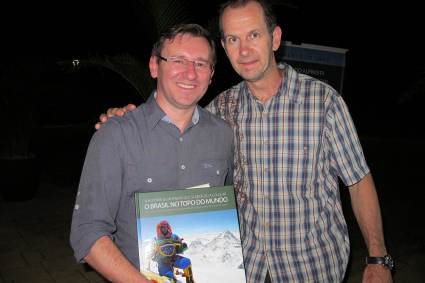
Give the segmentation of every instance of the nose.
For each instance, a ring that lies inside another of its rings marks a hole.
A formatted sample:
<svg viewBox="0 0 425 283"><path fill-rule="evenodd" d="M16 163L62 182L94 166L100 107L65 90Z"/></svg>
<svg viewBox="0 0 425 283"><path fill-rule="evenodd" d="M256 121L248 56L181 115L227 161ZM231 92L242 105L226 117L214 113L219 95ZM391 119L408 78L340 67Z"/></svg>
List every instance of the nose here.
<svg viewBox="0 0 425 283"><path fill-rule="evenodd" d="M245 57L249 55L250 54L252 50L250 46L250 44L248 40L241 40L240 45L240 54Z"/></svg>
<svg viewBox="0 0 425 283"><path fill-rule="evenodd" d="M187 67L186 65L185 71L186 77L190 80L194 80L197 76L196 70L195 67L194 62L189 61Z"/></svg>

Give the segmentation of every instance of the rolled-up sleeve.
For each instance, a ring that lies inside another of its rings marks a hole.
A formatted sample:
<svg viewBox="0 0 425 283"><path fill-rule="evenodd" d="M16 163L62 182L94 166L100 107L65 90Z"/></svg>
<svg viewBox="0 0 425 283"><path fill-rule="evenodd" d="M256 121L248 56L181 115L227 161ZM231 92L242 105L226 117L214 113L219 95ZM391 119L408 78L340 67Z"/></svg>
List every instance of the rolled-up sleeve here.
<svg viewBox="0 0 425 283"><path fill-rule="evenodd" d="M121 192L122 168L120 128L111 118L100 130L95 133L90 143L83 168L73 213L70 238L71 245L74 251L74 255L78 262L84 262L84 258L90 251L96 241L100 238L106 235L112 238L113 233L116 231L115 219L117 214Z"/></svg>

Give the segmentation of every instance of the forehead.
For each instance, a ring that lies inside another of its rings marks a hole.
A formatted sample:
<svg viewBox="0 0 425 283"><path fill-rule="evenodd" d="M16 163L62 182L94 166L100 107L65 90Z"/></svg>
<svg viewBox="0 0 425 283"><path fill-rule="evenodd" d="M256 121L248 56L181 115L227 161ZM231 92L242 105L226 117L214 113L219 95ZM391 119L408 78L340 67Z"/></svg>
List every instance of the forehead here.
<svg viewBox="0 0 425 283"><path fill-rule="evenodd" d="M186 57L189 59L200 59L211 60L211 48L207 40L203 37L198 37L188 34L179 34L172 40L167 40L164 45L162 52L163 56L177 56Z"/></svg>
<svg viewBox="0 0 425 283"><path fill-rule="evenodd" d="M225 36L230 35L235 35L241 33L245 31L249 32L255 30L267 30L267 25L264 18L264 12L260 4L256 2L250 2L244 7L239 8L235 8L227 7L223 13L222 18L222 25Z"/></svg>

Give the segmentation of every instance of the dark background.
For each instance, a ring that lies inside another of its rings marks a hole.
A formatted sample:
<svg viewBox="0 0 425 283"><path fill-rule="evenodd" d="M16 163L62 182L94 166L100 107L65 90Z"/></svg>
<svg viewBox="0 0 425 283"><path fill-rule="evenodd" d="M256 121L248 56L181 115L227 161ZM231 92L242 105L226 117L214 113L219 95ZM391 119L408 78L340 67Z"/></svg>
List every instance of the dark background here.
<svg viewBox="0 0 425 283"><path fill-rule="evenodd" d="M425 63L422 41L425 29L423 21L425 14L418 1L390 1L364 4L357 1L338 1L334 0L316 1L297 0L298 9L276 6L277 20L283 31L283 40L299 43L306 43L348 49L344 85L344 95L360 135L401 136L424 136L424 124L423 97L418 95L402 105L398 103L400 97L420 76L417 68ZM72 0L52 1L41 0L37 1L1 1L0 8L1 56L6 56L9 60L27 53L50 55L57 55L57 61L86 58L88 54L113 55L125 52L140 57L147 62L148 58L141 57L140 50L147 45L142 28L129 1ZM52 107L44 120L49 123L71 123L97 117L111 107L123 106L127 103L139 104L143 101L137 92L118 75L108 70L95 68L69 75L59 71L56 75L71 81L76 89L71 97L51 97ZM205 105L220 92L237 83L241 80L231 67L220 45L218 51L219 61L211 87L200 104ZM190 6L192 21L205 25L208 19L217 14L220 1L193 1Z"/></svg>

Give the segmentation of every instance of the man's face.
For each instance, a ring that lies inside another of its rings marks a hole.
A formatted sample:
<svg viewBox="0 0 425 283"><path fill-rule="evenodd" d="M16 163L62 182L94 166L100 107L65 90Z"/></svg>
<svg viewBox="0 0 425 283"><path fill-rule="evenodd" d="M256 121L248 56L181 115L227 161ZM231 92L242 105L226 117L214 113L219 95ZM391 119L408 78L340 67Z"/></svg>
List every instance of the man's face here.
<svg viewBox="0 0 425 283"><path fill-rule="evenodd" d="M194 107L197 102L202 98L211 82L211 78L214 72L209 69L206 71L200 71L196 70L193 63L189 62L186 68L182 69L160 59L158 65L156 57L151 57L149 65L152 77L157 79L157 101L161 108L175 111L179 109L188 109ZM190 61L195 61L199 60L212 62L211 49L206 39L202 37L195 37L186 34L182 36L180 34L171 42L166 40L164 48L161 53L161 56L167 59L173 57L186 59Z"/></svg>
<svg viewBox="0 0 425 283"><path fill-rule="evenodd" d="M163 224L164 225L160 225L160 229L162 234L165 235L168 233L168 226Z"/></svg>
<svg viewBox="0 0 425 283"><path fill-rule="evenodd" d="M273 39L269 34L266 23L264 19L264 13L261 5L256 2L251 2L244 7L235 9L227 7L222 16L222 25L224 33L224 39L222 39L222 44L232 65L238 74L246 80L250 82L257 82L266 76L271 73L271 65L274 61L274 55L273 51L278 49L280 43L281 31L278 26L273 33Z"/></svg>

